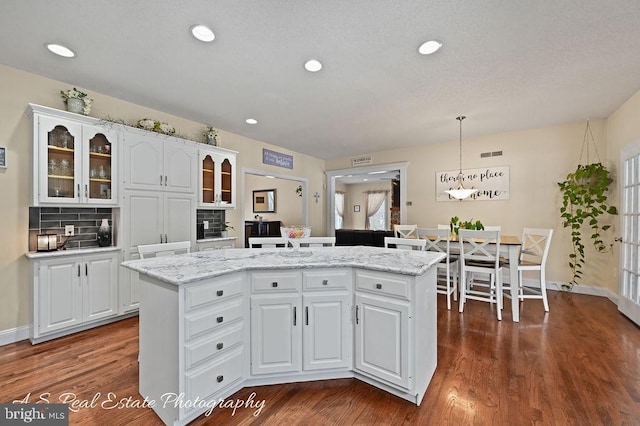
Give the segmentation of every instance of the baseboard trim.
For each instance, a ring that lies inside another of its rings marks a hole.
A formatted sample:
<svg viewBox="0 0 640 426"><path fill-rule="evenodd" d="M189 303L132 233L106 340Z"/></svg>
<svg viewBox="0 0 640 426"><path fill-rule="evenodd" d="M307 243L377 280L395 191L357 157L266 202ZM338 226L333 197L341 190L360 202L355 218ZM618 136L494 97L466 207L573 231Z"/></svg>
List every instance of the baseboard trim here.
<svg viewBox="0 0 640 426"><path fill-rule="evenodd" d="M613 303L617 305L618 295L614 293L610 290L605 288L585 285L575 285L569 290L563 288L562 285L566 283L547 281L547 289L554 291L566 291L564 292L596 296L608 298ZM525 286L529 287L540 288L536 280L525 280L524 281Z"/></svg>
<svg viewBox="0 0 640 426"><path fill-rule="evenodd" d="M25 325L27 326L23 326L11 329L0 331L0 346L11 344L19 341L28 339L30 335L30 325Z"/></svg>

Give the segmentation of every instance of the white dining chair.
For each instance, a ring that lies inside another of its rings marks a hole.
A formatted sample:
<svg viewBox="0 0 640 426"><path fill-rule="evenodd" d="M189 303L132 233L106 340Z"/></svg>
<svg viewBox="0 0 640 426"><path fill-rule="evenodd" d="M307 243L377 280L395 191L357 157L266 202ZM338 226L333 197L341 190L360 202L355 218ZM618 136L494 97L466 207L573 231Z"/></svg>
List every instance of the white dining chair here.
<svg viewBox="0 0 640 426"><path fill-rule="evenodd" d="M545 312L549 312L549 306L547 296L545 266L553 233L553 229L523 228L522 243L518 267L518 296L520 300L529 299L542 299ZM523 280L523 271L537 271L539 279L539 288L525 286ZM512 296L515 293L511 291Z"/></svg>
<svg viewBox="0 0 640 426"><path fill-rule="evenodd" d="M460 229L458 235L460 254L460 286L461 290L459 306L459 312L463 312L464 306L468 299L487 302L491 304L496 302L497 319L502 320L502 278L503 264L500 260L500 231L474 230ZM489 276L486 292L474 285L476 276L481 274ZM474 274L470 280L468 274Z"/></svg>
<svg viewBox="0 0 640 426"><path fill-rule="evenodd" d="M172 256L177 254L190 253L191 247L191 241L181 241L179 242L163 243L143 245L137 247L140 259L152 258L153 257Z"/></svg>
<svg viewBox="0 0 640 426"><path fill-rule="evenodd" d="M445 294L447 299L447 309L451 310L451 298L457 301L457 287L458 275L457 271L458 265L458 257L451 257L450 231L448 227L446 229L424 228L416 228L415 235L417 239L424 239L426 242L425 250L439 253L443 253L447 256L437 265L437 293Z"/></svg>
<svg viewBox="0 0 640 426"><path fill-rule="evenodd" d="M394 233L396 238L407 238L413 236L414 232L417 227L417 225L403 225L395 224L393 225Z"/></svg>
<svg viewBox="0 0 640 426"><path fill-rule="evenodd" d="M427 242L423 239L412 239L406 238L388 237L384 237L384 244L385 248L393 248L392 245L397 249L412 250L424 251L426 247Z"/></svg>
<svg viewBox="0 0 640 426"><path fill-rule="evenodd" d="M331 247L335 246L336 238L334 237L305 237L307 238L291 239L288 241L292 244L296 243L295 244L299 247Z"/></svg>
<svg viewBox="0 0 640 426"><path fill-rule="evenodd" d="M284 248L288 247L288 240L284 238L280 237L249 237L248 240L249 248Z"/></svg>

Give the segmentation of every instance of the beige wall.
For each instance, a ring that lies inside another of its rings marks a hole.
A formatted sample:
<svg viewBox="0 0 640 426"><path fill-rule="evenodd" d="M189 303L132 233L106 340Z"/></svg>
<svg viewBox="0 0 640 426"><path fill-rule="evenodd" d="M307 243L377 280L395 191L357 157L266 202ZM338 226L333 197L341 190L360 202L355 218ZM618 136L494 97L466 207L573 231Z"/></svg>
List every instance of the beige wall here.
<svg viewBox="0 0 640 426"><path fill-rule="evenodd" d="M456 139L446 143L436 144L371 153L373 164L379 164L408 161L407 200L412 202L412 206L407 206L407 223L426 227L449 222L451 217L456 215L463 219L479 219L486 225L501 225L504 234L521 235L523 227L553 228L554 232L547 268L549 281L568 282L571 278L571 273L567 265L568 254L571 247L570 233L562 225L559 214L561 198L556 182L563 180L578 165L585 127L585 121L551 127L472 138L464 138L463 143L463 168L479 168L493 166L510 166L510 199L502 201L469 201L435 202L435 172L454 169L458 166L458 144ZM603 287L615 292L617 263L613 254L588 254L583 284L595 287ZM601 157L607 156L606 120L591 121L591 126ZM351 168L351 157L325 161L327 170ZM479 158L482 152L503 150L502 157ZM639 99L635 105L630 106L628 115L637 114L640 109ZM637 128L627 132L640 136ZM619 120L626 122L632 119L626 115ZM612 239L615 232L608 232L607 236ZM609 163L604 157L602 162Z"/></svg>
<svg viewBox="0 0 640 426"><path fill-rule="evenodd" d="M261 215L264 221L269 221L278 220L287 225L293 225L304 224L304 219L302 213L302 208L303 198L296 193L296 189L301 182L276 178L269 178L262 176L247 174L245 177L245 220L253 221L256 214ZM276 189L276 213L253 213L253 207L252 190ZM312 229L312 234L318 236L324 235L325 228ZM315 199L311 200L315 203Z"/></svg>
<svg viewBox="0 0 640 426"><path fill-rule="evenodd" d="M7 148L8 169L0 169L0 275L0 332L29 324L28 306L29 264L24 255L28 250L28 213L31 179L31 147L32 143L31 120L25 113L29 102L56 108L65 109L58 91L70 88L72 84L56 81L0 65L0 91L3 99L0 103L0 146ZM237 163L238 172L245 168L301 177L308 179L308 190L311 195L317 191L323 195L324 175L324 161L220 130L221 146L239 151ZM199 123L97 93L84 88L95 101L91 115L98 118L109 116L129 123L147 117L167 122L175 127L180 134L192 136L193 140L201 140L201 133L204 123ZM294 169L290 170L262 164L262 147L294 156ZM308 203L309 224L316 229L326 229L324 196L318 204L309 196ZM227 220L234 224L243 223L241 208L227 212Z"/></svg>

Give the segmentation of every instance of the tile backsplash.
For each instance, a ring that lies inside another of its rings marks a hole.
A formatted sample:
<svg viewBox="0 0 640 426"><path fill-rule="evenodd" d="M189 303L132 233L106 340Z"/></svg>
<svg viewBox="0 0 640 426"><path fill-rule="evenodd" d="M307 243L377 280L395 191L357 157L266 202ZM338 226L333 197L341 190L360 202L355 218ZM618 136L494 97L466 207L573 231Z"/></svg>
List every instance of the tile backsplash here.
<svg viewBox="0 0 640 426"><path fill-rule="evenodd" d="M220 237L222 228L221 227L225 220L225 210L212 210L198 209L197 211L196 224L196 231L197 239L206 238ZM209 229L204 230L204 235L200 237L198 234L198 228L202 227L204 220L209 221Z"/></svg>
<svg viewBox="0 0 640 426"><path fill-rule="evenodd" d="M29 251L36 251L36 235L41 234L56 234L59 246L67 240L64 248L80 248L97 247L97 232L102 220L107 218L112 232L112 244L115 245L113 230L113 208L59 207L29 207ZM74 225L74 236L64 237L65 225Z"/></svg>

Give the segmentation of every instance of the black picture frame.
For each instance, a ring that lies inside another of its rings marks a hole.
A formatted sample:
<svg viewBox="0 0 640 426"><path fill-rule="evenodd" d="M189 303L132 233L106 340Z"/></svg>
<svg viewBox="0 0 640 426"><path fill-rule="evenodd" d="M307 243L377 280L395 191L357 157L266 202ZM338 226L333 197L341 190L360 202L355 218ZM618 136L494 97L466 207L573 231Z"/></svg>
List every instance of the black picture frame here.
<svg viewBox="0 0 640 426"><path fill-rule="evenodd" d="M262 190L253 190L253 213L276 213L276 189L266 189Z"/></svg>

